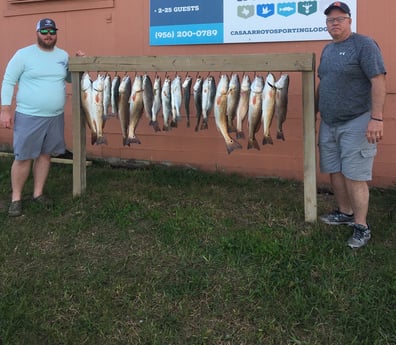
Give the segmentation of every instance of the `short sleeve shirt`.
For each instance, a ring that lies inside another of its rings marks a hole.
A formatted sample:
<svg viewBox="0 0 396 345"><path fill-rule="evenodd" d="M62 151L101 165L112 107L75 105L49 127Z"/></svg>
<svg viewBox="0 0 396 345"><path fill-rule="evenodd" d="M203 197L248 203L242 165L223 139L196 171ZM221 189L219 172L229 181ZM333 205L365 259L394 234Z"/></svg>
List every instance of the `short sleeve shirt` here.
<svg viewBox="0 0 396 345"><path fill-rule="evenodd" d="M320 79L319 90L319 110L321 114L321 118L329 125L335 125L340 124L357 117L371 109L371 83L370 79L380 74L385 74L386 72L382 55L378 46L374 40L369 37L354 33L349 38L341 42L333 42L325 46L322 53L318 70L318 75Z"/></svg>

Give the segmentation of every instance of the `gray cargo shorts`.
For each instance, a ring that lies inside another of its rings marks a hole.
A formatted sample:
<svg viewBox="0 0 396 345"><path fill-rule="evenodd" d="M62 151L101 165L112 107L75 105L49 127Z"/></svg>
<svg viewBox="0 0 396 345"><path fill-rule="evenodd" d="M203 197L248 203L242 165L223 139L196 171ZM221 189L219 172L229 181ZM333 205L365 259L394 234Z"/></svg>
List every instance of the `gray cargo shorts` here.
<svg viewBox="0 0 396 345"><path fill-rule="evenodd" d="M16 112L15 115L13 139L13 145L15 160L22 160L35 159L42 154L58 155L65 153L64 128L64 114L52 117L30 116Z"/></svg>
<svg viewBox="0 0 396 345"><path fill-rule="evenodd" d="M366 136L367 127L370 120L370 113L368 112L358 117L340 125L332 126L327 125L323 120L320 124L319 137L320 167L321 172L326 173L334 173L341 172L347 178L356 181L370 181L372 178L372 171L374 159L377 152L377 145L368 142Z"/></svg>

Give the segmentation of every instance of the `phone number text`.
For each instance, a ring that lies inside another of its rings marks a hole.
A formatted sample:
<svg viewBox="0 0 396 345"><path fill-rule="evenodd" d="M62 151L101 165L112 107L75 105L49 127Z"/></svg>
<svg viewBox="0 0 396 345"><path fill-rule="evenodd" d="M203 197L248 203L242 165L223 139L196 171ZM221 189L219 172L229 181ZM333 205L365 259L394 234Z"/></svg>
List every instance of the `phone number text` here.
<svg viewBox="0 0 396 345"><path fill-rule="evenodd" d="M198 30L192 31L194 30L170 31L159 31L155 33L155 38L158 39L163 39L182 38L203 37L214 37L218 35L218 30L214 29L210 30Z"/></svg>

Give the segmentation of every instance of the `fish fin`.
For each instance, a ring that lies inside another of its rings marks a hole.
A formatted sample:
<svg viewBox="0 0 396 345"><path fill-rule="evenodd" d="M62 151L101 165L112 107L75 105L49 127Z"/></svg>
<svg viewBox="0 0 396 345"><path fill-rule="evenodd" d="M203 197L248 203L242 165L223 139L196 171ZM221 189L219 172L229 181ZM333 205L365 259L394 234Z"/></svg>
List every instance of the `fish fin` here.
<svg viewBox="0 0 396 345"><path fill-rule="evenodd" d="M285 141L285 139L284 135L282 131L278 131L277 134L277 139L279 139Z"/></svg>
<svg viewBox="0 0 396 345"><path fill-rule="evenodd" d="M273 145L273 141L270 135L268 135L264 137L263 140L262 144L265 145L265 144L269 144Z"/></svg>
<svg viewBox="0 0 396 345"><path fill-rule="evenodd" d="M231 142L226 143L226 146L228 154L229 154L233 151L237 149L242 149L242 145L240 145L237 141L233 140L229 141Z"/></svg>
<svg viewBox="0 0 396 345"><path fill-rule="evenodd" d="M253 139L249 139L247 149L251 149L253 148L259 150L260 150L259 144L258 143L256 139L255 138Z"/></svg>
<svg viewBox="0 0 396 345"><path fill-rule="evenodd" d="M244 139L245 137L244 132L240 131L239 133L237 130L236 137L238 139Z"/></svg>

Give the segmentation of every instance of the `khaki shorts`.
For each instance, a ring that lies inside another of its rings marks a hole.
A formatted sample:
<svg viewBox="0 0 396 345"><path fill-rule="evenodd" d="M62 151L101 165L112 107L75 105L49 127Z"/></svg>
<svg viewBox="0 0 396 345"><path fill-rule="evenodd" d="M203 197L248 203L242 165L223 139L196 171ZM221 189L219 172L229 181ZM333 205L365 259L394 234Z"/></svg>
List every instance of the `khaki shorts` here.
<svg viewBox="0 0 396 345"><path fill-rule="evenodd" d="M366 136L367 127L370 120L370 113L366 113L341 125L333 126L329 126L321 120L319 135L320 169L324 173L334 173L341 172L347 178L356 181L368 181L372 179L372 171L374 159L377 152L377 145L368 142Z"/></svg>

